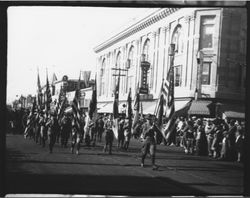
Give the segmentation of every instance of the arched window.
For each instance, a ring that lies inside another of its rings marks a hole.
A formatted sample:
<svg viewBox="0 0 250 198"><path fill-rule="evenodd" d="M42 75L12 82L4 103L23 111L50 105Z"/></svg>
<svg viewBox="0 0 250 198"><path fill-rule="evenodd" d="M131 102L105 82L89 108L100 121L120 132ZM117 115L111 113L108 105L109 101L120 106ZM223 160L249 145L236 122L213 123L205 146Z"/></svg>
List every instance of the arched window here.
<svg viewBox="0 0 250 198"><path fill-rule="evenodd" d="M105 89L105 73L106 63L106 59L103 59L100 73L101 83L100 95L104 95Z"/></svg>
<svg viewBox="0 0 250 198"><path fill-rule="evenodd" d="M121 68L121 52L119 51L116 58L116 62L115 67L117 68Z"/></svg>
<svg viewBox="0 0 250 198"><path fill-rule="evenodd" d="M151 62L149 61L150 47L150 40L148 39L144 42L142 54L142 60L143 58L145 62L146 61Z"/></svg>
<svg viewBox="0 0 250 198"><path fill-rule="evenodd" d="M119 51L116 56L115 63L115 67L116 69L121 68L121 52ZM116 85L118 81L118 76L113 76L112 83L112 90L114 91L116 87ZM114 70L115 74L118 74L118 70ZM120 83L121 85L121 80Z"/></svg>
<svg viewBox="0 0 250 198"><path fill-rule="evenodd" d="M182 29L181 25L177 25L174 31L172 36L172 40L171 40L174 45L175 43L175 53L182 53L183 51L183 47L184 45L183 40L183 36Z"/></svg>
<svg viewBox="0 0 250 198"><path fill-rule="evenodd" d="M126 93L128 93L130 87L132 90L134 82L135 70L135 50L134 46L131 46L129 50L127 62L127 65L126 66L128 70L127 83L126 89Z"/></svg>

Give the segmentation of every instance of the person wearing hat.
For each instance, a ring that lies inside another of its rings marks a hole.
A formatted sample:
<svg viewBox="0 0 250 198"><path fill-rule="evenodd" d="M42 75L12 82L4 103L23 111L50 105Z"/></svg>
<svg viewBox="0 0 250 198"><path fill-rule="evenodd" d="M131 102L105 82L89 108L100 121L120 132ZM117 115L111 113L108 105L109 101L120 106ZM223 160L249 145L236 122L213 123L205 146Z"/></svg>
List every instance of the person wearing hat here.
<svg viewBox="0 0 250 198"><path fill-rule="evenodd" d="M141 166L142 167L144 167L144 162L146 157L149 152L151 157L151 162L153 170L155 170L158 168L155 164L155 157L156 147L156 143L155 136L156 138L156 133L161 133L158 128L154 125L153 121L150 116L148 116L146 117L147 121L146 126L145 124L144 129L145 131L143 132L144 140L142 148Z"/></svg>
<svg viewBox="0 0 250 198"><path fill-rule="evenodd" d="M46 118L44 114L42 114L44 113L40 114L39 120L40 132L40 144L42 144L42 147L45 147L45 143L47 138L47 129L45 125L46 125Z"/></svg>
<svg viewBox="0 0 250 198"><path fill-rule="evenodd" d="M215 130L214 132L215 126L211 120L208 120L206 125L205 128L205 132L207 137L208 147L208 154L211 158L213 153L212 149L212 145L214 137Z"/></svg>
<svg viewBox="0 0 250 198"><path fill-rule="evenodd" d="M236 121L234 120L230 120L229 125L228 133L228 137L230 142L229 149L229 156L230 160L235 160L237 154L236 151L235 147L236 135L237 128L235 124Z"/></svg>
<svg viewBox="0 0 250 198"><path fill-rule="evenodd" d="M76 152L77 156L79 154L80 146L81 133L79 128L77 126L74 120L72 121L71 138L71 152L73 155L75 146L76 144Z"/></svg>
<svg viewBox="0 0 250 198"><path fill-rule="evenodd" d="M237 162L242 162L243 147L244 141L242 134L243 132L242 127L239 125L237 128L236 132L236 136L235 147L237 154Z"/></svg>
<svg viewBox="0 0 250 198"><path fill-rule="evenodd" d="M71 122L69 117L65 114L64 115L61 122L61 146L65 148L67 147L68 140L70 135L71 129Z"/></svg>
<svg viewBox="0 0 250 198"><path fill-rule="evenodd" d="M40 114L38 111L35 117L35 127L34 125L35 131L35 140L36 144L38 144L40 135L40 130L39 119L40 115L38 114Z"/></svg>
<svg viewBox="0 0 250 198"><path fill-rule="evenodd" d="M125 137L124 134L124 128L125 120L122 118L121 117L119 121L118 134L118 139L117 148L119 149L123 148L124 144Z"/></svg>
<svg viewBox="0 0 250 198"><path fill-rule="evenodd" d="M219 161L220 160L225 160L229 159L229 154L228 150L229 152L230 143L229 139L229 135L227 131L223 131L223 137L221 145L222 144L220 155Z"/></svg>
<svg viewBox="0 0 250 198"><path fill-rule="evenodd" d="M104 122L102 117L100 116L98 119L96 124L97 128L97 138L100 143L102 140L102 135L104 131Z"/></svg>
<svg viewBox="0 0 250 198"><path fill-rule="evenodd" d="M49 115L46 123L47 131L49 145L49 149L50 153L52 153L54 145L56 141L56 136L57 124L54 116L53 115Z"/></svg>
<svg viewBox="0 0 250 198"><path fill-rule="evenodd" d="M125 141L123 147L127 152L129 145L131 137L131 123L130 125L129 120L127 117L124 123L123 129L124 131L124 135L125 139L124 139Z"/></svg>
<svg viewBox="0 0 250 198"><path fill-rule="evenodd" d="M110 114L107 120L106 121L104 126L105 130L105 143L104 150L102 151L106 152L108 148L108 150L110 155L112 154L112 147L113 143L114 135L112 127L113 127L112 115Z"/></svg>

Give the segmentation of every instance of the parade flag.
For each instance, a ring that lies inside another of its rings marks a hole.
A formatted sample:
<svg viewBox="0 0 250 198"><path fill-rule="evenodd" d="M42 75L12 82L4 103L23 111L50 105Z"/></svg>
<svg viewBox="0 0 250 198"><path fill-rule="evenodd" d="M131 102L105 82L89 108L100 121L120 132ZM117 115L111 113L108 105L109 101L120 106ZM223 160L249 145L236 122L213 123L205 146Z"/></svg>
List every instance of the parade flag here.
<svg viewBox="0 0 250 198"><path fill-rule="evenodd" d="M143 118L143 106L142 102L140 102L141 106L140 104L140 110L141 118Z"/></svg>
<svg viewBox="0 0 250 198"><path fill-rule="evenodd" d="M57 101L57 105L55 111L56 114L58 119L59 119L61 112L63 100L63 91L62 86L61 86Z"/></svg>
<svg viewBox="0 0 250 198"><path fill-rule="evenodd" d="M158 144L160 144L162 141L163 137L165 137L165 135L163 131L163 122L164 108L166 108L165 103L166 105L166 103L163 92L162 93L162 89L161 88L161 93L157 104L156 115L157 122L157 126L159 130L160 132L161 130L161 134L156 133L158 134L157 135L156 139Z"/></svg>
<svg viewBox="0 0 250 198"><path fill-rule="evenodd" d="M93 119L91 118L96 118L97 114L97 100L96 85L96 80L95 78L95 83L93 87L92 97L89 105L89 111L88 113L91 120Z"/></svg>
<svg viewBox="0 0 250 198"><path fill-rule="evenodd" d="M33 103L32 108L29 115L28 116L26 124L26 127L24 133L24 137L26 138L29 132L32 128L34 124L35 119L35 115L36 105L37 107L36 102L36 97L34 97L34 99Z"/></svg>
<svg viewBox="0 0 250 198"><path fill-rule="evenodd" d="M42 95L41 86L39 74L39 70L38 72L37 79L37 101L39 109L41 109L42 103Z"/></svg>
<svg viewBox="0 0 250 198"><path fill-rule="evenodd" d="M89 83L91 72L92 71L84 71L83 74L83 78L85 86L85 88L89 87Z"/></svg>
<svg viewBox="0 0 250 198"><path fill-rule="evenodd" d="M113 131L116 138L118 138L118 124L119 112L118 108L119 98L119 80L118 78L118 82L115 89L115 94L113 106Z"/></svg>
<svg viewBox="0 0 250 198"><path fill-rule="evenodd" d="M166 109L166 113L167 123L164 131L165 137L165 138L168 142L170 136L172 133L174 129L175 123L174 115L175 113L174 96L174 68L175 67L171 66L168 73L167 80L167 91L168 95L167 96Z"/></svg>
<svg viewBox="0 0 250 198"><path fill-rule="evenodd" d="M54 72L53 74L52 81L52 85L54 85L57 80L57 78Z"/></svg>
<svg viewBox="0 0 250 198"><path fill-rule="evenodd" d="M138 89L135 97L134 108L134 117L132 127L133 130L137 124L139 120L140 103L140 95Z"/></svg>
<svg viewBox="0 0 250 198"><path fill-rule="evenodd" d="M48 74L47 73L46 84L46 91L45 96L46 94L45 100L46 98L45 103L45 110L47 114L48 114L48 113L50 110L50 104L52 101L51 91L50 90L48 78Z"/></svg>
<svg viewBox="0 0 250 198"><path fill-rule="evenodd" d="M132 123L132 106L131 102L132 104L131 93L131 89L130 87L129 92L127 100L127 103L126 116L129 120L129 128L131 131Z"/></svg>
<svg viewBox="0 0 250 198"><path fill-rule="evenodd" d="M75 94L72 105L73 115L75 123L79 131L81 128L81 120L80 105L80 78L81 77L80 75L77 86L75 93Z"/></svg>

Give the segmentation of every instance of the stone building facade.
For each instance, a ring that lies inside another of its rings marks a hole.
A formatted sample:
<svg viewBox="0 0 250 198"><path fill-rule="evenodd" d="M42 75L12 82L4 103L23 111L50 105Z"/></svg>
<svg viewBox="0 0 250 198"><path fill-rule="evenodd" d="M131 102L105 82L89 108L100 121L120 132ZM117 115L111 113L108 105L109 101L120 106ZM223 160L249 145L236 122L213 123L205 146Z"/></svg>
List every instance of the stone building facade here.
<svg viewBox="0 0 250 198"><path fill-rule="evenodd" d="M117 79L112 75L117 71L112 68L120 68L128 70L120 72L125 75L120 77L120 93L119 100L125 103L130 87L134 96L137 87L140 83L141 69L140 67L141 61L145 60L150 63L150 68L148 72L148 80L149 94L142 96L142 100L146 103L150 101L147 106L155 106L155 101L158 99L163 77L166 78L170 65L170 58L168 54L168 48L171 43L175 44L174 70L175 82L175 98L177 109L182 108L189 100L194 98L195 91L199 83L201 88L201 100L209 100L216 102L242 103L245 99L246 57L247 21L246 8L222 8L163 8L155 10L149 15L141 19L110 38L94 48L97 55L97 79L98 103L112 103L114 86ZM152 111L153 107L146 107ZM200 61L200 68L199 65L198 58Z"/></svg>

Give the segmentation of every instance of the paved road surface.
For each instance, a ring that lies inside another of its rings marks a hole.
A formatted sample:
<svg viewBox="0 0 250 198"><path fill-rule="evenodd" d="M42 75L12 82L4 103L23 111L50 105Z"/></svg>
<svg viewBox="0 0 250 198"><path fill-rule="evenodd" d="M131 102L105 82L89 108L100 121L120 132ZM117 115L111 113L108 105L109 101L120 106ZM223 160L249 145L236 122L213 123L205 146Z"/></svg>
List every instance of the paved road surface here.
<svg viewBox="0 0 250 198"><path fill-rule="evenodd" d="M103 143L99 143L95 148L82 147L78 156L70 153L70 148L61 148L59 144L55 145L54 152L50 155L47 144L45 149L31 140L26 140L20 135L7 135L6 144L7 148L6 159L6 181L5 185L6 193L32 193L93 194L98 195L103 194L108 195L239 195L243 193L243 165L236 162L230 162L218 161L206 157L202 157L184 154L183 149L175 146L165 146L161 145L157 147L157 152L156 163L160 166L156 172L152 170L150 164L150 159L146 158L146 168L140 168L140 149L141 143L135 140L132 141L128 152L116 151L115 147L112 155L102 153Z"/></svg>

